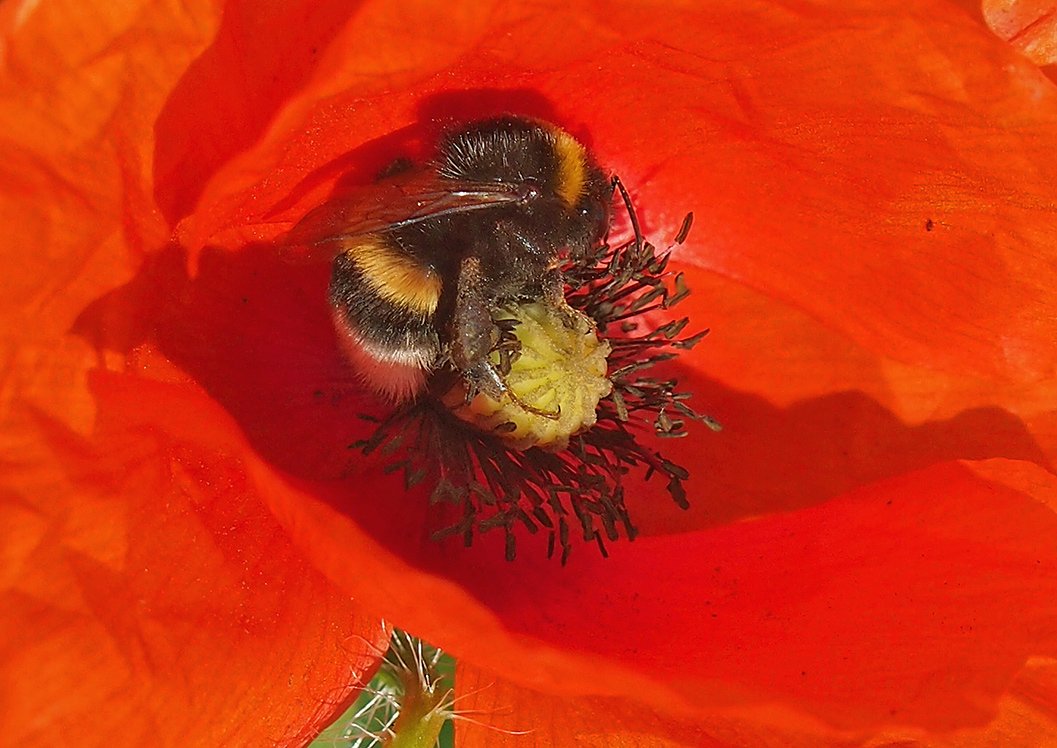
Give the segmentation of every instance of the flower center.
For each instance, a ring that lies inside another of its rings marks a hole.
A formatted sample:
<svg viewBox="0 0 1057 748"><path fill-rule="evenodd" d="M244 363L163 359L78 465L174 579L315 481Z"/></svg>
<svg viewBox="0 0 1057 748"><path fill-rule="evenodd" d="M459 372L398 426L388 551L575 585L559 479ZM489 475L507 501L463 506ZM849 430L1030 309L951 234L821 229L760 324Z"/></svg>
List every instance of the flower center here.
<svg viewBox="0 0 1057 748"><path fill-rule="evenodd" d="M599 339L594 322L585 315L572 309L562 312L542 303L526 303L501 312L496 317L496 323L515 323L512 332L516 339L514 354L506 357L501 350L493 351L492 362L503 375L508 392L497 400L482 392L467 403L465 386L460 382L444 395L443 402L455 415L485 432L494 433L514 449L527 449L534 446L554 451L566 448L570 437L591 428L596 423L598 402L611 392L612 386L607 376L610 343Z"/></svg>

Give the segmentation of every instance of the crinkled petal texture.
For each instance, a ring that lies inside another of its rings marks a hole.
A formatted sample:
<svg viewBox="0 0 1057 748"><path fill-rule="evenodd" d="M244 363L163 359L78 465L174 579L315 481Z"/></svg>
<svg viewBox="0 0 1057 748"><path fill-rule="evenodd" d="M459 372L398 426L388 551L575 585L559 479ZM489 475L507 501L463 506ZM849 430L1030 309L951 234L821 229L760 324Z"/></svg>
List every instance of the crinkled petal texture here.
<svg viewBox="0 0 1057 748"><path fill-rule="evenodd" d="M272 638L227 642L225 658L171 636L147 664L185 685L204 669L291 660L313 640L330 653L297 690L307 704L331 703L317 692L339 668L332 645L339 586L367 609L451 651L464 665L459 685L474 713L460 734L470 745L521 741L525 745L603 745L1038 744L1054 734L1057 633L1057 353L1052 333L1057 314L1057 87L965 3L814 2L610 3L296 3L129 9L126 18L101 17L96 46L58 45L60 2L11 9L4 124L20 126L4 143L13 274L3 399L16 417L4 438L23 446L10 503L41 528L34 544L13 533L18 558L75 546L60 529L91 535L109 563L110 583L76 580L101 642L150 641L128 613L156 610L173 586L185 611L224 580L228 609L273 603L298 581L316 591L279 609ZM663 245L691 209L697 222L675 259L696 292L685 307L712 335L680 364L679 377L726 429L661 446L693 470L689 512L678 511L659 486L630 475L627 499L643 535L601 559L586 545L562 568L545 558L545 540L524 536L512 565L487 533L468 549L428 540L443 516L348 445L367 431L357 416L367 405L338 353L324 298L328 268L284 263L273 242L290 222L342 186L365 183L397 155L419 153L446 123L507 111L553 119L585 139L633 191L646 230ZM9 662L12 681L52 682L39 663L73 654L49 628L37 626L38 654ZM19 565L9 587L36 578L36 597L73 586L72 561ZM207 535L174 533L163 518L185 509L242 510L236 519L207 512ZM45 727L84 705L68 685L36 712ZM267 582L245 555L277 521L283 552L265 554ZM69 514L26 473L58 483L83 514ZM343 652L368 652L350 611ZM170 564L162 575L132 560L151 550ZM245 687L264 700L275 681L257 676ZM201 570L166 549L181 538ZM123 589L88 608L91 589ZM119 523L84 497L121 508ZM47 76L49 64L69 73L57 85ZM15 98L43 80L47 94ZM16 620L43 620L31 605Z"/></svg>
<svg viewBox="0 0 1057 748"><path fill-rule="evenodd" d="M1038 65L1051 65L1057 62L1057 4L1050 0L983 0L983 11L988 24L1000 37L1007 40L1019 49Z"/></svg>
<svg viewBox="0 0 1057 748"><path fill-rule="evenodd" d="M73 741L86 746L302 745L338 714L372 674L388 630L309 563L266 507L246 473L246 444L235 421L181 371L140 347L136 363L104 341L146 335L150 324L140 298L110 308L88 336L74 332L87 305L135 276L144 253L156 251L170 233L153 206L151 168L154 124L173 87L217 32L221 9L205 4L45 2L3 4L0 200L4 271L0 451L0 732L3 744L31 746Z"/></svg>

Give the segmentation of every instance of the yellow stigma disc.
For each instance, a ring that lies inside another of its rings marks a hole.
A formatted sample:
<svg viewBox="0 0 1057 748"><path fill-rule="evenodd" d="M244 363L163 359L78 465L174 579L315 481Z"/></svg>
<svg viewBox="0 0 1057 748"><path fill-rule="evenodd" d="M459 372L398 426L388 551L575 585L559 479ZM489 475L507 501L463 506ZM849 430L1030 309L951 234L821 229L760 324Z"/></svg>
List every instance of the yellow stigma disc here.
<svg viewBox="0 0 1057 748"><path fill-rule="evenodd" d="M506 394L498 401L482 393L466 404L464 386L458 385L446 394L443 401L455 415L485 431L494 433L517 450L537 446L556 451L566 447L571 436L586 430L595 424L597 403L611 391L611 384L607 377L607 357L610 351L609 343L599 339L594 323L586 316L570 309L563 313L539 303L527 303L497 315L495 320L514 319L518 322L514 332L521 345L520 353L505 378L506 385L514 397ZM494 354L493 363L498 364L498 354Z"/></svg>

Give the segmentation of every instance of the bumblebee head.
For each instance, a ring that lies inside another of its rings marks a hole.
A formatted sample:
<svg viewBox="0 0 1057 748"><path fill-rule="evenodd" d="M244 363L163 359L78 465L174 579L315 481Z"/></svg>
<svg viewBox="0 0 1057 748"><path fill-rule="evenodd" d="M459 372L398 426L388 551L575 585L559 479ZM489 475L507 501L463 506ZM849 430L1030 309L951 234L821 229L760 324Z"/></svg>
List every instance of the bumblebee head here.
<svg viewBox="0 0 1057 748"><path fill-rule="evenodd" d="M613 194L613 183L599 169L594 168L588 180L587 187L583 195L574 207L576 224L580 227L580 234L583 238L583 244L574 248L582 252L600 244L605 238L609 231L612 214L611 209Z"/></svg>

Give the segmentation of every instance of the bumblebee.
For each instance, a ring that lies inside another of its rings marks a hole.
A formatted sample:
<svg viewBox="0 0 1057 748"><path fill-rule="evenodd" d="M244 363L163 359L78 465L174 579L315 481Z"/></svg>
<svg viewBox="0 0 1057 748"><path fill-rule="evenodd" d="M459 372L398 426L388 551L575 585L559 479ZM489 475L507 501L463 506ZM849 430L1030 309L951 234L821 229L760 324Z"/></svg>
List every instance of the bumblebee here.
<svg viewBox="0 0 1057 748"><path fill-rule="evenodd" d="M490 360L502 333L494 319L502 306L536 300L562 312L572 325L575 313L566 303L562 263L576 260L604 239L609 227L613 185L584 146L565 131L549 123L510 115L472 123L443 136L430 163L417 167L401 160L361 195L331 201L310 212L292 231L290 243L306 248L323 248L334 257L328 295L341 345L367 386L397 404L421 395L432 372L448 364L461 374L470 395L482 392L497 400L510 393L499 367Z"/></svg>

